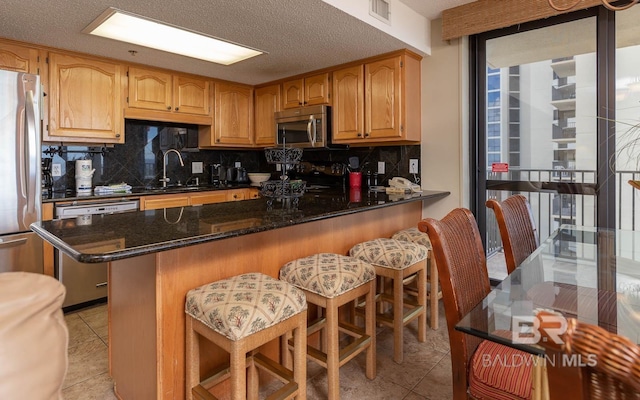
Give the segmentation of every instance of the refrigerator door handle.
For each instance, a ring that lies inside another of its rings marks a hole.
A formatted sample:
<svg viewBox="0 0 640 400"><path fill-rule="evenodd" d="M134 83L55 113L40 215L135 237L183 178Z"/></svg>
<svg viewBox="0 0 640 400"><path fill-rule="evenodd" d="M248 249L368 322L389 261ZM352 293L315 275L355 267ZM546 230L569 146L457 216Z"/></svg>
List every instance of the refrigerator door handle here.
<svg viewBox="0 0 640 400"><path fill-rule="evenodd" d="M0 248L8 247L13 246L25 244L27 242L27 238L19 238L21 239L9 240L7 241L0 239Z"/></svg>
<svg viewBox="0 0 640 400"><path fill-rule="evenodd" d="M42 149L38 149L39 137L39 131L37 121L36 107L33 90L26 90L25 112L26 116L26 134L27 142L23 148L25 161L23 166L25 173L22 174L23 178L23 187L26 188L27 210L25 217L32 221L39 219L40 210L38 210L36 196L40 196L37 189L39 184L37 166L40 165L38 153Z"/></svg>

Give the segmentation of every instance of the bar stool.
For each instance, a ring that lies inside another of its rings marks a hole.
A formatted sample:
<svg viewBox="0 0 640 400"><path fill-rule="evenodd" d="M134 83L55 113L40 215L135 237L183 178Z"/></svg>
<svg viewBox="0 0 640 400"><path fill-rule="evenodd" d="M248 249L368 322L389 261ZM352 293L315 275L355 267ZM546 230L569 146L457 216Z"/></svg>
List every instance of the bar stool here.
<svg viewBox="0 0 640 400"><path fill-rule="evenodd" d="M377 302L392 304L392 316L390 317L381 310L377 314L377 322L393 328L394 342L394 361L401 364L403 360L403 327L414 319L418 317L418 340L423 343L426 339L426 262L428 250L423 246L413 243L387 238L379 238L373 240L357 244L350 249L349 255L362 260L373 265L378 276L392 279L393 285L392 294L387 293L387 289L384 284L378 289ZM418 293L415 301L404 298L404 279L416 273Z"/></svg>
<svg viewBox="0 0 640 400"><path fill-rule="evenodd" d="M258 379L257 368L265 370L285 384L282 388L270 395L268 399L287 399L291 398L306 399L306 361L305 357L307 308L304 293L292 285L260 273L248 273L204 285L189 291L186 297L186 399L216 399L206 390L231 377L231 399L258 399ZM230 353L230 363L215 371L211 377L200 381L200 360L199 335ZM260 346L278 337L284 337L289 331L293 331L294 352L293 371L278 364L257 351Z"/></svg>
<svg viewBox="0 0 640 400"><path fill-rule="evenodd" d="M280 279L298 287L304 292L308 303L313 304L325 310L325 316L309 323L307 335L320 331L325 353L313 346L307 345L307 357L327 369L328 385L328 400L340 399L339 368L360 353L366 350L366 377L374 380L376 373L375 315L375 270L373 266L360 260L342 255L329 253L321 253L292 261L284 265L280 271ZM356 300L365 295L365 330L345 321L339 321L338 311L340 306ZM341 349L339 333L343 333L355 338L352 342Z"/></svg>
<svg viewBox="0 0 640 400"><path fill-rule="evenodd" d="M66 291L64 286L54 278L41 274L22 272L2 272L0 276L0 399L62 399L62 388L68 364L68 330L63 316L62 307Z"/></svg>
<svg viewBox="0 0 640 400"><path fill-rule="evenodd" d="M438 302L442 297L442 292L439 286L439 282L437 266L431 255L432 251L431 244L427 234L423 233L417 227L413 227L399 231L392 235L392 239L401 240L415 243L424 246L428 249L427 264L427 301L429 302L430 316L430 324L432 329L438 329L438 317L439 313ZM405 291L410 292L412 295L417 296L417 288L410 286L405 288ZM411 285L417 278L415 275L405 279L405 285Z"/></svg>

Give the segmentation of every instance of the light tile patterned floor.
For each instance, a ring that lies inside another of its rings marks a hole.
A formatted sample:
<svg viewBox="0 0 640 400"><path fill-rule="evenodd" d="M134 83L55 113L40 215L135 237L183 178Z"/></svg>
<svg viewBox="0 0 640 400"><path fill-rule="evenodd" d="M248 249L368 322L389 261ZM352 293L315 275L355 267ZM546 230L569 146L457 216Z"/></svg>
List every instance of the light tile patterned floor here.
<svg viewBox="0 0 640 400"><path fill-rule="evenodd" d="M452 395L449 346L444 309L440 302L439 330L427 329L427 340L424 344L417 341L417 322L415 321L405 329L404 350L404 361L401 365L393 362L392 344L393 340L392 331L388 328L379 328L377 336L377 377L371 381L364 376L365 361L363 353L340 369L341 395L342 400L362 399L373 400L404 399L408 400L429 399L451 399ZM70 331L69 356L69 367L63 390L64 400L114 400L113 383L108 374L107 357L107 305L100 305L74 312L65 316ZM308 383L307 398L313 400L326 399L326 371L310 361L308 368Z"/></svg>

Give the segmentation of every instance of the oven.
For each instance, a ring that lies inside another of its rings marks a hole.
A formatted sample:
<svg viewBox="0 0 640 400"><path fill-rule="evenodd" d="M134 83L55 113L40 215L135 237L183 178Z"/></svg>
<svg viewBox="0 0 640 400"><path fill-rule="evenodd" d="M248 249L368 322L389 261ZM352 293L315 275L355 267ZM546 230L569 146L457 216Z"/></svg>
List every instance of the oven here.
<svg viewBox="0 0 640 400"><path fill-rule="evenodd" d="M77 308L88 303L105 300L107 296L107 263L80 263L62 252L55 249L55 270L56 278L66 287L66 295L62 308L72 307ZM91 225L94 217L103 214L137 211L139 207L139 200L127 200L129 201L93 202L55 206L55 218L64 219L75 218L77 225ZM85 245L76 245L77 250L102 251L110 251L124 248L124 238L103 240L96 239Z"/></svg>

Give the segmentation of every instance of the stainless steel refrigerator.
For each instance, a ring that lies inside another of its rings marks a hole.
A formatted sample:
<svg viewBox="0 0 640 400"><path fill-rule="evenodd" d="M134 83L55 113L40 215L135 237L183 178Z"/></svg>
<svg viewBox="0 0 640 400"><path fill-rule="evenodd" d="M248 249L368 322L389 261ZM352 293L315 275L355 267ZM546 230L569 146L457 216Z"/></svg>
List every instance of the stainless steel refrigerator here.
<svg viewBox="0 0 640 400"><path fill-rule="evenodd" d="M42 240L30 230L30 223L41 220L41 176L40 172L41 146L40 128L41 124L40 104L41 100L40 76L10 71L0 70L0 272L14 271L43 272L43 259Z"/></svg>

